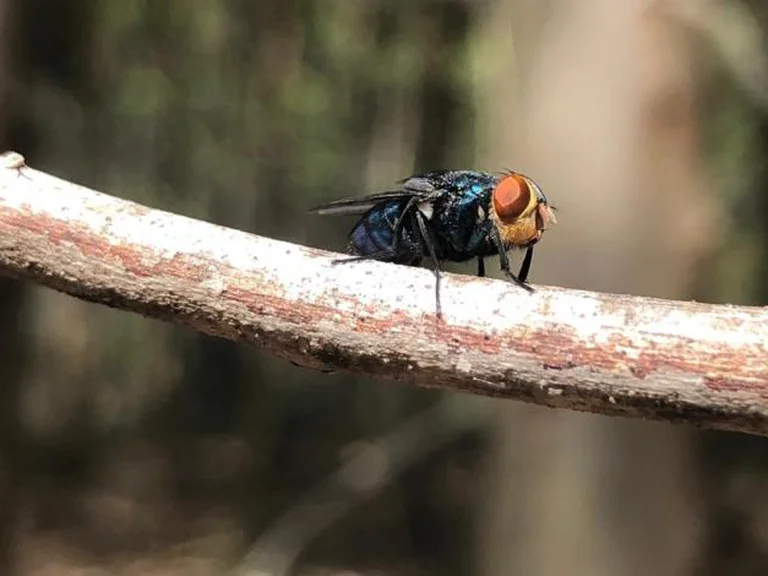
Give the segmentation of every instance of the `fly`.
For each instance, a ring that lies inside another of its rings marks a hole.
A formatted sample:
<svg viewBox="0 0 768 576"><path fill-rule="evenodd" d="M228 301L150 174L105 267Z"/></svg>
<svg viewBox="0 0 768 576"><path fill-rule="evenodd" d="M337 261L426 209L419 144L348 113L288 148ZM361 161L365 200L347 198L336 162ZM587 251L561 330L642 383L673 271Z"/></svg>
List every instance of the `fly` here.
<svg viewBox="0 0 768 576"><path fill-rule="evenodd" d="M540 187L530 178L520 173L512 171L499 175L478 171L458 170L439 170L414 175L400 182L401 187L397 190L338 200L312 208L310 212L322 215L354 215L360 217L349 234L348 251L353 257L333 261L339 263L371 259L419 267L424 259L429 261L436 276L435 291L437 314L441 315L440 289L441 265L443 261L462 262L477 258L477 275L485 277L484 257L498 255L501 269L508 279L528 291L533 292L527 281L532 261L534 247L550 224L556 224L555 215ZM508 252L513 249L522 249L526 252L517 275L511 270Z"/></svg>

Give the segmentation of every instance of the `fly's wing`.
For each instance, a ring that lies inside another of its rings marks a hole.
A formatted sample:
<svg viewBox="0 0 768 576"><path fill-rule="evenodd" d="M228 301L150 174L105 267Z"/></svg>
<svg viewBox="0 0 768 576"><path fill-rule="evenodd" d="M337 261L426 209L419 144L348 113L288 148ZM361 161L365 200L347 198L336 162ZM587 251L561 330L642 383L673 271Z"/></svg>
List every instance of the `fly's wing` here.
<svg viewBox="0 0 768 576"><path fill-rule="evenodd" d="M421 200L428 200L437 190L434 184L427 175L417 175L402 181L402 190L380 192L362 196L342 199L314 207L308 212L323 215L362 215L381 202L398 199L410 199L415 197Z"/></svg>
<svg viewBox="0 0 768 576"><path fill-rule="evenodd" d="M438 184L441 176L445 175L449 171L441 170L414 175L401 181L402 186L400 190L386 191L357 197L345 198L311 208L308 212L320 215L363 215L380 203L398 199L409 200L416 199L418 204L431 201L441 191Z"/></svg>
<svg viewBox="0 0 768 576"><path fill-rule="evenodd" d="M398 190L371 194L363 196L347 198L338 200L311 208L308 212L323 215L361 215L365 213L376 205L382 202L395 199L405 199L414 196L412 192L404 190Z"/></svg>
<svg viewBox="0 0 768 576"><path fill-rule="evenodd" d="M401 181L404 191L409 192L412 196L417 196L425 200L431 199L442 191L441 186L441 178L449 172L446 170L439 170L413 175L408 178Z"/></svg>
<svg viewBox="0 0 768 576"><path fill-rule="evenodd" d="M434 190L436 184L449 174L450 174L452 170L442 169L423 172L413 174L407 178L399 181L400 183L404 184L404 187L411 186L417 189L421 189L423 187L429 187Z"/></svg>

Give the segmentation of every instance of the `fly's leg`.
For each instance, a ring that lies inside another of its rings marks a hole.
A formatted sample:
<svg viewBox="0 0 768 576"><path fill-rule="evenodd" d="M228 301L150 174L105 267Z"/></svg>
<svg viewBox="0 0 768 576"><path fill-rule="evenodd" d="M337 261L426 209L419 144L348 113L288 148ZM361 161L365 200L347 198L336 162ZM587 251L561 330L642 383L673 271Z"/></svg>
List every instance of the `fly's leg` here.
<svg viewBox="0 0 768 576"><path fill-rule="evenodd" d="M397 256L400 252L402 240L401 234L404 226L404 220L417 204L417 198L412 196L408 201L397 219L393 228L393 237L392 252ZM418 265L421 261L421 255L418 257L411 257L411 265ZM411 244L408 246L409 250L409 254L414 254L416 246L417 245ZM417 252L421 252L420 247Z"/></svg>
<svg viewBox="0 0 768 576"><path fill-rule="evenodd" d="M418 202L418 197L411 197L406 204L395 223L393 228L394 246L395 252L399 246L400 239L400 235L404 225L405 218L416 205Z"/></svg>
<svg viewBox="0 0 768 576"><path fill-rule="evenodd" d="M417 222L420 233L429 253L433 265L433 269L436 277L435 289L436 305L436 313L438 317L442 316L440 296L440 284L441 276L440 263L437 257L433 239L424 220L424 216L418 210L415 214L415 218Z"/></svg>
<svg viewBox="0 0 768 576"><path fill-rule="evenodd" d="M417 267L420 263L420 259L415 254L409 262L397 262L399 254L392 249L388 249L363 255L356 255L332 260L330 264L334 265L372 260L384 262L399 263Z"/></svg>
<svg viewBox="0 0 768 576"><path fill-rule="evenodd" d="M518 277L521 282L526 282L528 276L532 261L533 255L533 246L529 246L526 251L520 270L518 274Z"/></svg>
<svg viewBox="0 0 768 576"><path fill-rule="evenodd" d="M485 267L484 260L482 257L478 257L477 264L478 262L477 272L477 276L483 278L481 277L485 277Z"/></svg>
<svg viewBox="0 0 768 576"><path fill-rule="evenodd" d="M534 292L533 288L528 285L511 271L507 252L496 230L492 230L491 234L491 238L497 248L500 260L500 266L505 275L516 284L529 292Z"/></svg>
<svg viewBox="0 0 768 576"><path fill-rule="evenodd" d="M392 250L385 250L381 251L363 255L357 255L344 258L335 259L331 261L332 265L342 264L370 260L382 261L385 262L393 260L395 256L395 252Z"/></svg>

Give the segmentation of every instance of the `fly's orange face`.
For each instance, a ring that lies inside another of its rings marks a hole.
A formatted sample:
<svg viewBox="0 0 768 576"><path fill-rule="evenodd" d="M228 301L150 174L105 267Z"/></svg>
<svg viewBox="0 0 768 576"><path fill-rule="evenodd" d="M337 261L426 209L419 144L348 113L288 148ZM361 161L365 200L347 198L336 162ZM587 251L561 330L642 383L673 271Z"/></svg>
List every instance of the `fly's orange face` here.
<svg viewBox="0 0 768 576"><path fill-rule="evenodd" d="M529 178L521 174L513 172L502 178L498 183L492 193L492 217L501 238L506 247L526 247L538 242L544 231L551 225L556 223L556 218L543 193L537 184Z"/></svg>

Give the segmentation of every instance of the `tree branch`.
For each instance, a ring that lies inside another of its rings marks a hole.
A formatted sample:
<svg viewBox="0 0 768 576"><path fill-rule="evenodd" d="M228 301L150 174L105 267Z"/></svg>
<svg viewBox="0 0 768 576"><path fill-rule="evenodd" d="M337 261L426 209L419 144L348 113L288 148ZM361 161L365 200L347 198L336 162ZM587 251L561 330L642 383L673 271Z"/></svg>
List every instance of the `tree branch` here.
<svg viewBox="0 0 768 576"><path fill-rule="evenodd" d="M768 435L768 309L722 306L541 287L533 295L502 281L446 274L442 295L444 320L434 315L434 275L429 271L373 262L332 267L333 254L245 233L142 206L79 186L24 166L19 154L8 153L0 164L0 273L31 280L82 299L189 326L204 333L263 347L280 357L305 367L348 370L361 374L383 376L427 387L523 400L547 406L675 422Z"/></svg>

